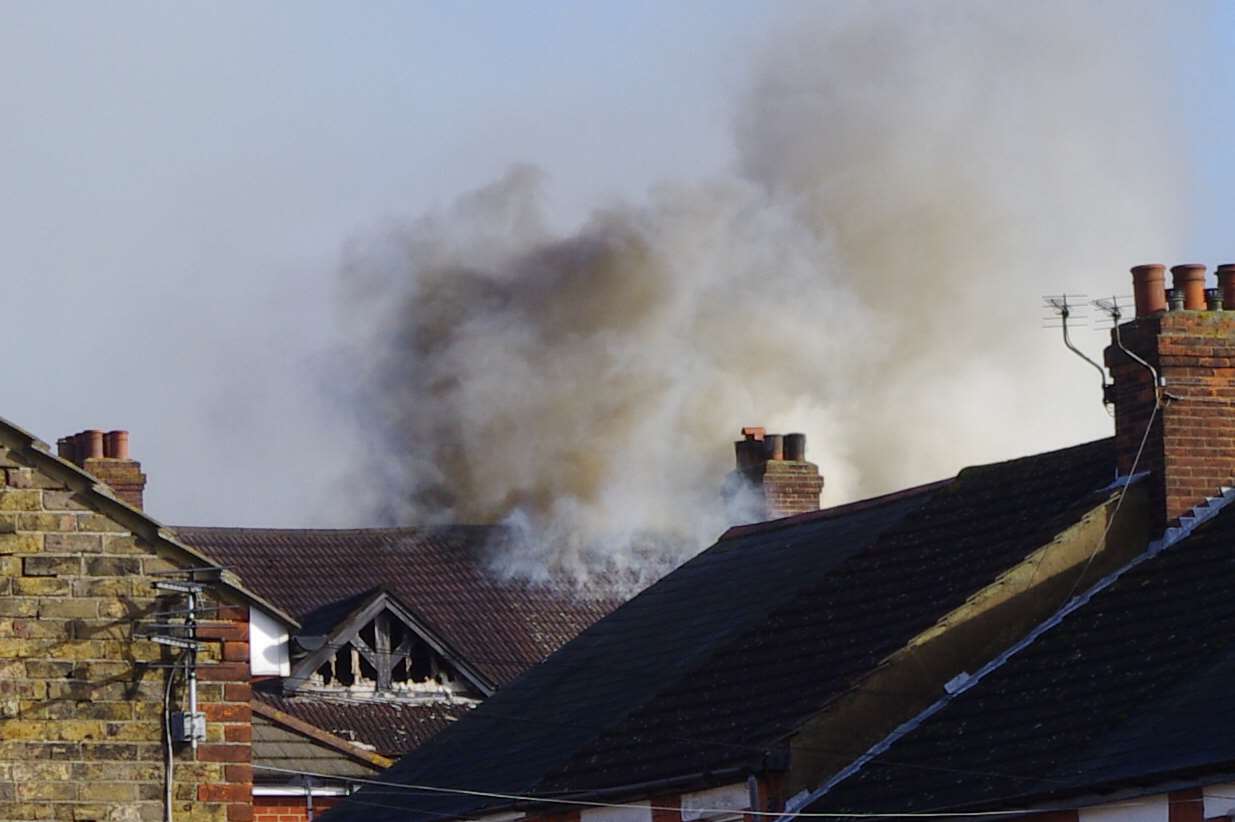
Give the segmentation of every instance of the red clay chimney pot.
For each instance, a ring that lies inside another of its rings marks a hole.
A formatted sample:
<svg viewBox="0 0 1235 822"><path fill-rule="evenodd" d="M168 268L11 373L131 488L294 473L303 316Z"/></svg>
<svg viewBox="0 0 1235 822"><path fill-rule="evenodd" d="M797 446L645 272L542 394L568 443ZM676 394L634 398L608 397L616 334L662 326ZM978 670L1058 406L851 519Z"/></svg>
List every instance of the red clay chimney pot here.
<svg viewBox="0 0 1235 822"><path fill-rule="evenodd" d="M745 438L735 442L736 467L738 471L743 471L757 467L766 461L763 442Z"/></svg>
<svg viewBox="0 0 1235 822"><path fill-rule="evenodd" d="M104 440L104 453L106 457L124 460L129 459L129 432L121 430L114 430L107 433Z"/></svg>
<svg viewBox="0 0 1235 822"><path fill-rule="evenodd" d="M1133 276L1135 309L1136 317L1142 317L1166 311L1167 307L1165 294L1164 277L1165 267L1160 264L1145 264L1135 266L1130 270Z"/></svg>
<svg viewBox="0 0 1235 822"><path fill-rule="evenodd" d="M1184 295L1184 310L1202 310L1206 309L1205 288L1205 266L1200 264L1182 264L1171 267L1174 287L1183 291Z"/></svg>
<svg viewBox="0 0 1235 822"><path fill-rule="evenodd" d="M799 433L791 433L784 436L784 456L785 460L790 461L803 462L806 458L805 453L806 439L805 434Z"/></svg>
<svg viewBox="0 0 1235 822"><path fill-rule="evenodd" d="M752 440L763 441L765 434L765 427L749 426L741 428L741 433L745 439Z"/></svg>
<svg viewBox="0 0 1235 822"><path fill-rule="evenodd" d="M1222 295L1224 310L1235 310L1235 264L1231 263L1218 265L1217 272L1217 278Z"/></svg>
<svg viewBox="0 0 1235 822"><path fill-rule="evenodd" d="M104 456L104 433L100 430L88 430L83 433L84 452L80 455L82 459L101 458Z"/></svg>

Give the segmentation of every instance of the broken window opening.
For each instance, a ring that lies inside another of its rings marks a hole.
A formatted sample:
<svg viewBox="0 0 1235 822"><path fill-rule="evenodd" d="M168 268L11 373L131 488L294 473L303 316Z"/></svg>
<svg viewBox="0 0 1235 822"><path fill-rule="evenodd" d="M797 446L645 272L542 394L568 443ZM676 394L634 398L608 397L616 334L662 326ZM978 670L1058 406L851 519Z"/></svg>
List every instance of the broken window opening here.
<svg viewBox="0 0 1235 822"><path fill-rule="evenodd" d="M445 693L468 697L475 696L474 690L445 657L440 654L393 610L382 610L371 620L355 629L355 633L336 635L332 654L316 668L310 678L311 686L379 694L394 693L414 697L435 697Z"/></svg>
<svg viewBox="0 0 1235 822"><path fill-rule="evenodd" d="M362 681L367 680L366 684L377 683L378 675L377 669L372 665L361 655L359 659L360 677Z"/></svg>
<svg viewBox="0 0 1235 822"><path fill-rule="evenodd" d="M417 639L413 644L410 656L410 669L408 679L413 682L422 683L431 681L433 672L433 653L422 640Z"/></svg>
<svg viewBox="0 0 1235 822"><path fill-rule="evenodd" d="M355 682L355 667L353 663L354 650L349 642L335 655L334 675L339 685L350 688Z"/></svg>

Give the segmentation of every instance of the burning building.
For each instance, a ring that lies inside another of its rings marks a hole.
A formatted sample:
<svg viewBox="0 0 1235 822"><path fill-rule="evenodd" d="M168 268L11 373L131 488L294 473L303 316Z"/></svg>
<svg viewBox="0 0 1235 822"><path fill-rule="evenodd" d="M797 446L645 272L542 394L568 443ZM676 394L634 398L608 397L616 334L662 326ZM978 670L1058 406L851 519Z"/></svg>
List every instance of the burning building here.
<svg viewBox="0 0 1235 822"><path fill-rule="evenodd" d="M952 478L881 497L731 529L721 540L595 625L338 807L331 820L562 819L638 822L739 818L744 814L865 816L1003 814L1044 820L1228 818L1235 751L1227 741L1225 685L1235 653L1235 610L1227 591L1235 581L1235 455L1227 419L1235 394L1235 314L1222 310L1235 266L1220 267L1220 287L1206 294L1201 267L1177 266L1169 301L1160 265L1136 268L1137 316L1115 327L1107 352L1116 436L1017 460L967 468ZM738 446L740 471L777 448L749 429Z"/></svg>

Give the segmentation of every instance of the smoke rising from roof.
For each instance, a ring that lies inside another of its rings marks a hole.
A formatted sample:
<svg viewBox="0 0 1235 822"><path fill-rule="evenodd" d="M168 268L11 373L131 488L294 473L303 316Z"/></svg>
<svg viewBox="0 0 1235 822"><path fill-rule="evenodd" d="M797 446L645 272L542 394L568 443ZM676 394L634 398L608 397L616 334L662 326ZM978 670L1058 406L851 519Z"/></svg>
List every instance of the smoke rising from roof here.
<svg viewBox="0 0 1235 822"><path fill-rule="evenodd" d="M947 475L968 462L1019 454L1106 433L1094 376L1055 354L1059 342L1038 327L1039 294L1119 278L1123 267L1170 245L1187 214L1169 195L1182 151L1165 127L1171 115L1161 62L1144 59L1179 25L1146 7L1106 9L1090 4L860 4L788 27L752 59L751 80L735 106L736 167L707 181L665 181L640 202L603 207L571 233L552 229L544 209L545 177L523 166L433 212L356 240L347 250L344 273L362 408L374 438L372 500L386 519L512 522L527 539L503 559L504 570L536 576L548 568L640 567L647 558L631 547L655 545L667 567L714 539L729 520L719 493L740 425L808 432L808 458L821 465L829 504ZM1061 415L1046 386L1093 394L1090 416Z"/></svg>

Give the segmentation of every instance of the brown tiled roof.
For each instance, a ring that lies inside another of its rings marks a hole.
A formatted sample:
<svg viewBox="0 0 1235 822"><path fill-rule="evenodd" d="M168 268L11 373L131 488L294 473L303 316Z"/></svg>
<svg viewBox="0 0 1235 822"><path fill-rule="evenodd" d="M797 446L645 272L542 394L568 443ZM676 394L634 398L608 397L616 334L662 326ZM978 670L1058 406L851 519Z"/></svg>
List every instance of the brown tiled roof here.
<svg viewBox="0 0 1235 822"><path fill-rule="evenodd" d="M461 785L474 790L527 795L597 790L760 766L808 718L858 682L888 656L1109 497L1115 470L1111 439L1012 461L967 469L950 482L808 518L791 526L748 529L716 544L630 601L385 772L383 780L418 785ZM437 815L468 816L502 803L468 796L427 796L370 785L332 812L335 822L439 819Z"/></svg>
<svg viewBox="0 0 1235 822"><path fill-rule="evenodd" d="M385 757L397 757L417 747L471 709L471 703L440 702L429 704L416 704L317 694L282 695L255 687L253 700L325 731L346 741L366 747ZM255 761L261 757L255 749Z"/></svg>
<svg viewBox="0 0 1235 822"><path fill-rule="evenodd" d="M582 593L564 583L557 586L499 579L487 568L488 553L504 532L495 527L459 526L432 529L410 528L329 530L186 527L175 527L180 538L238 574L247 586L302 621L304 633L325 633L356 606L358 599L377 589L386 589L434 630L438 637L496 686L506 683L616 607L620 598Z"/></svg>

